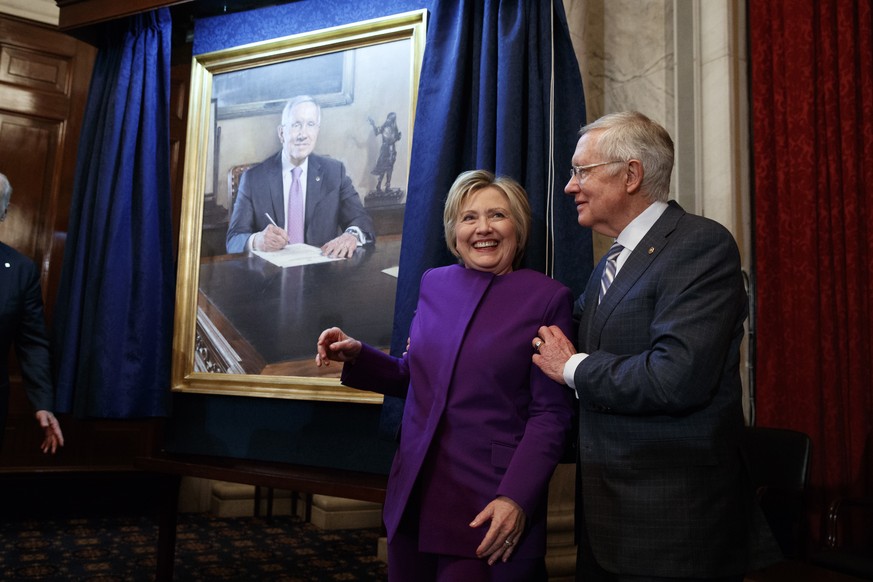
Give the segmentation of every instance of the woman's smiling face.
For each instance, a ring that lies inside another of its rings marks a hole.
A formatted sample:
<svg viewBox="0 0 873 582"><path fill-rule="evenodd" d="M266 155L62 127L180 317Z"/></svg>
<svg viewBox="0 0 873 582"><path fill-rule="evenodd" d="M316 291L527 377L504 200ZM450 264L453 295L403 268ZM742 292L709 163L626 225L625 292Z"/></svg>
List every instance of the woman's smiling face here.
<svg viewBox="0 0 873 582"><path fill-rule="evenodd" d="M465 267L500 275L511 272L517 248L516 228L510 214L509 200L499 189L489 186L471 194L461 207L455 228L456 246Z"/></svg>

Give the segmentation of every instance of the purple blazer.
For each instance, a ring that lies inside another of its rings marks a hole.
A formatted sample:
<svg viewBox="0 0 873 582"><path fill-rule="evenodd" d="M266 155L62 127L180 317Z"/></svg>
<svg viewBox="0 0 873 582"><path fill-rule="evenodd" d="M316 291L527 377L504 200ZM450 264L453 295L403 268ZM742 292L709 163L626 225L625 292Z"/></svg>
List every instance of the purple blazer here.
<svg viewBox="0 0 873 582"><path fill-rule="evenodd" d="M410 328L410 350L400 359L366 346L354 363L345 364L341 381L346 385L406 398L400 441L389 478L383 517L390 543L405 511L416 511L419 523L419 550L472 558L490 524L474 529L468 525L489 502L503 494L523 507L529 523L513 555L521 559L545 555L547 499L549 481L564 449L574 411L569 390L547 378L531 361L531 342L541 325L557 325L572 338L572 292L559 283L535 271L521 270L499 276L456 265L427 271L422 278L418 307Z"/></svg>

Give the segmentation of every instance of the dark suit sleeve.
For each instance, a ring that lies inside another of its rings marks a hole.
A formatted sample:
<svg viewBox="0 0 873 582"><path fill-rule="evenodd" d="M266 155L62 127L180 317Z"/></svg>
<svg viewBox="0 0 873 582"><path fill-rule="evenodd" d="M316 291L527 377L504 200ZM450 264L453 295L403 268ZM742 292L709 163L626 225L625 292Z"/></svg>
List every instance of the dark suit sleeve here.
<svg viewBox="0 0 873 582"><path fill-rule="evenodd" d="M15 334L14 343L25 385L26 393L35 410L53 410L54 404L53 387L50 374L50 360L49 343L46 336L42 298L37 269L32 263L28 263L23 279L23 299L21 307L21 318Z"/></svg>
<svg viewBox="0 0 873 582"><path fill-rule="evenodd" d="M240 179L236 200L234 204L226 238L227 253L239 253L244 251L247 240L252 234L265 228L266 216L259 221L256 214L253 194L256 189L253 184L254 172L250 170L243 173Z"/></svg>
<svg viewBox="0 0 873 582"><path fill-rule="evenodd" d="M724 371L738 366L738 362L729 360L736 357L737 346L742 337L747 305L736 244L728 231L713 224L674 233L669 245L615 308L603 329L598 345L576 369L574 379L582 405L595 410L620 414L679 414L697 409L711 401L724 377Z"/></svg>
<svg viewBox="0 0 873 582"><path fill-rule="evenodd" d="M334 159L312 154L309 160L310 173L307 179L306 210L306 244L321 246L340 235L345 230L352 226L358 227L365 235L367 242L374 240L374 228L372 219L364 208L359 195L355 189L343 163Z"/></svg>
<svg viewBox="0 0 873 582"><path fill-rule="evenodd" d="M339 225L344 230L353 226L358 227L364 234L367 243L375 242L375 227L372 219L364 208L359 195L352 183L343 166L342 178L340 190Z"/></svg>

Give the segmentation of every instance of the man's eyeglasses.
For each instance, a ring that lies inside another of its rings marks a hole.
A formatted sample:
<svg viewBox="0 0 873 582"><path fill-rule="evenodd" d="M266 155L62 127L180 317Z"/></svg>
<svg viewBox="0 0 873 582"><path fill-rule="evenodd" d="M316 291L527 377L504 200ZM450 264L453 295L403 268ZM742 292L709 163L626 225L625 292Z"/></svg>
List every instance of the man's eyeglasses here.
<svg viewBox="0 0 873 582"><path fill-rule="evenodd" d="M591 170L597 167L617 163L624 163L624 160L615 160L611 161L601 162L580 166L571 166L570 173L570 179L576 179L580 186L588 176Z"/></svg>

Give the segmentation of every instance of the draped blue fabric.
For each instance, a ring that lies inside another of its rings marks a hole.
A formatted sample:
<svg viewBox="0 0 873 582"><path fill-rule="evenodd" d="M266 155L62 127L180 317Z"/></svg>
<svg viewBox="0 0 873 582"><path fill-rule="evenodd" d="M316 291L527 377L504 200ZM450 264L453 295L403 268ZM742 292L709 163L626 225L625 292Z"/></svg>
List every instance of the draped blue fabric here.
<svg viewBox="0 0 873 582"><path fill-rule="evenodd" d="M57 394L57 407L60 412L73 412L77 417L118 418L164 416L168 412L174 293L174 277L171 223L169 161L169 113L171 22L168 8L107 24L95 64L80 141L69 226L54 320Z"/></svg>
<svg viewBox="0 0 873 582"><path fill-rule="evenodd" d="M578 132L586 119L582 84L561 1L521 0L461 0L436 3L429 19L427 41L419 89L395 311L392 353L399 354L405 350L407 334L417 301L420 277L427 268L456 262L446 248L441 213L449 189L457 174L470 169L485 169L517 179L527 190L535 218L525 257L525 266L550 274L580 293L592 269L591 232L578 226L573 200L563 193ZM387 397L383 407L382 430L392 433L399 424L402 402ZM551 77L554 71L554 109L550 108Z"/></svg>
<svg viewBox="0 0 873 582"><path fill-rule="evenodd" d="M241 12L197 19L195 23L195 31L192 50L195 55L226 49L246 44L348 24L423 9L427 10L439 0L297 0L288 4L283 3Z"/></svg>

